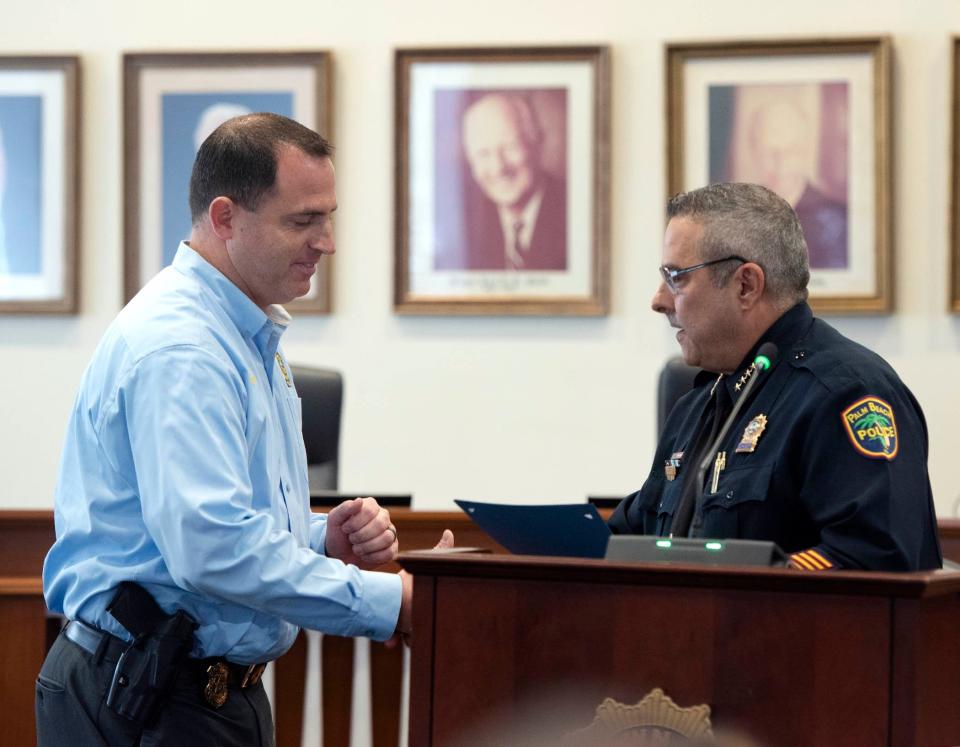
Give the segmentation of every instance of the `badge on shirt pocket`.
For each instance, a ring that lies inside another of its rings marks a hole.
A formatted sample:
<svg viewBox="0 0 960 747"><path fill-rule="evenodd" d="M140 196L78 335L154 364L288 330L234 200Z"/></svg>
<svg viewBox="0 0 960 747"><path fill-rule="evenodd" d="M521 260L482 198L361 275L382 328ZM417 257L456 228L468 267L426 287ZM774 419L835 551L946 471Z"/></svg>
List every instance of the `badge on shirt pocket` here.
<svg viewBox="0 0 960 747"><path fill-rule="evenodd" d="M758 442L767 425L767 417L763 414L759 414L749 421L735 450L735 453L754 453Z"/></svg>

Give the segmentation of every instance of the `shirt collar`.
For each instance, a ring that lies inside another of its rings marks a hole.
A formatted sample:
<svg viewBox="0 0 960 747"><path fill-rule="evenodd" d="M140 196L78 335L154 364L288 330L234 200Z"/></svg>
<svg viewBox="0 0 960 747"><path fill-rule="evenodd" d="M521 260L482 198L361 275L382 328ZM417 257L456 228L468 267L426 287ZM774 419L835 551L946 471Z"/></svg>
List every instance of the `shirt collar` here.
<svg viewBox="0 0 960 747"><path fill-rule="evenodd" d="M709 381L723 382L732 400L736 400L739 394L737 387L738 382L745 382L758 349L766 342L772 342L777 346L780 358L786 356L788 352L807 332L813 319L812 311L806 302L800 302L779 317L759 338L732 375L717 374L706 370L698 372L693 383L698 387Z"/></svg>
<svg viewBox="0 0 960 747"><path fill-rule="evenodd" d="M185 242L181 242L171 266L183 274L197 279L220 301L221 305L243 336L253 339L267 325L278 325L280 334L289 324L292 318L280 305L268 306L268 314L259 308L243 291Z"/></svg>

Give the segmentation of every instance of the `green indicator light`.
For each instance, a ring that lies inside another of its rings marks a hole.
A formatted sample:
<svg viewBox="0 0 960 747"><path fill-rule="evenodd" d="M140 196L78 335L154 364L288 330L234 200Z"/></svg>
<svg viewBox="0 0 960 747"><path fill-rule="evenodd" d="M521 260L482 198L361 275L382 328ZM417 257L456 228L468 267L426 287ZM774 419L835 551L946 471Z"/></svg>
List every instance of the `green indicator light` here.
<svg viewBox="0 0 960 747"><path fill-rule="evenodd" d="M766 356L762 355L758 355L755 359L754 362L757 367L763 370L769 369L771 365L770 359Z"/></svg>
<svg viewBox="0 0 960 747"><path fill-rule="evenodd" d="M659 540L655 543L658 548L669 548L672 546L672 542L669 540Z"/></svg>
<svg viewBox="0 0 960 747"><path fill-rule="evenodd" d="M705 542L705 549L713 551L718 551L723 549L722 543L718 542Z"/></svg>

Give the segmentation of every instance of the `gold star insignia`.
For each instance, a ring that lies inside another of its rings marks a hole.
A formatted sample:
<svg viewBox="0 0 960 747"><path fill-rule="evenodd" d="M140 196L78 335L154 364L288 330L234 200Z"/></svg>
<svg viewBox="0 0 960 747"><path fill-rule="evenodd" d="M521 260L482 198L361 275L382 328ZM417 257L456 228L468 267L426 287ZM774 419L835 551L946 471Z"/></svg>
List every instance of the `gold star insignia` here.
<svg viewBox="0 0 960 747"><path fill-rule="evenodd" d="M754 362L748 367L740 377L735 385L735 391L739 392L749 379L756 369L756 363Z"/></svg>

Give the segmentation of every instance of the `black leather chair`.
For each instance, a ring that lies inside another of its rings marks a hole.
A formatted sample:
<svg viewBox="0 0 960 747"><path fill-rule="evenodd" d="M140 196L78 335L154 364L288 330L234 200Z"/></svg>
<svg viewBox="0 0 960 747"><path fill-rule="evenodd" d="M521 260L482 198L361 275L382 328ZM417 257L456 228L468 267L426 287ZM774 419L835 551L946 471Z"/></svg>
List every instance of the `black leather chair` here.
<svg viewBox="0 0 960 747"><path fill-rule="evenodd" d="M308 465L308 481L311 492L320 491L336 491L338 487L338 470L343 388L343 379L338 371L302 366L290 366L302 405L303 434Z"/></svg>
<svg viewBox="0 0 960 747"><path fill-rule="evenodd" d="M678 400L693 388L694 380L700 369L687 365L679 355L668 360L661 370L658 380L657 389L657 401L656 424L658 440L662 433L667 417ZM593 504L599 509L612 509L619 505L622 496L597 496L587 496L587 502Z"/></svg>
<svg viewBox="0 0 960 747"><path fill-rule="evenodd" d="M667 417L678 400L693 388L694 380L700 369L686 364L679 355L668 360L661 371L658 382L657 395L657 437L662 433Z"/></svg>

